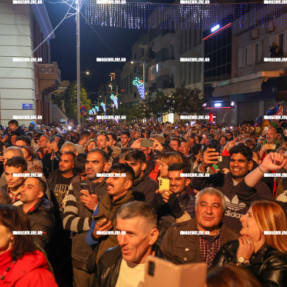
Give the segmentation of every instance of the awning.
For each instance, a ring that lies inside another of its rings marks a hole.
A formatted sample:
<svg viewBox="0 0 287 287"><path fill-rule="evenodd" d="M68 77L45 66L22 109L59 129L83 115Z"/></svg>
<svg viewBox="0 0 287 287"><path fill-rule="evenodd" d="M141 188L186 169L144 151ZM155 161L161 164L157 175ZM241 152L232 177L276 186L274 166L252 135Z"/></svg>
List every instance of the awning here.
<svg viewBox="0 0 287 287"><path fill-rule="evenodd" d="M253 79L245 81L234 83L232 83L225 85L215 87L214 91L213 92L213 97L219 97L231 95L242 94L258 92L262 91L262 84L265 78L261 77L262 78Z"/></svg>

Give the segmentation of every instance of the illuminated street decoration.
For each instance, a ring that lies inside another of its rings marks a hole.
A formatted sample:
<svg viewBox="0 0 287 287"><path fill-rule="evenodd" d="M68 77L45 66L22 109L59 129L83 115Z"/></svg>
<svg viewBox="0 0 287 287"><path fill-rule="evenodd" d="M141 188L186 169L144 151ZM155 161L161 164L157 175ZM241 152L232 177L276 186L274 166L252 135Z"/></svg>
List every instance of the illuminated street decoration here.
<svg viewBox="0 0 287 287"><path fill-rule="evenodd" d="M105 103L101 102L101 104L100 104L102 107L105 113L106 113L106 107Z"/></svg>
<svg viewBox="0 0 287 287"><path fill-rule="evenodd" d="M99 107L97 106L95 106L96 112L99 112Z"/></svg>
<svg viewBox="0 0 287 287"><path fill-rule="evenodd" d="M132 1L125 4L97 4L97 0L85 0L84 3L87 22L93 25L98 25L104 27L115 27L127 29L140 29L151 30L157 28L164 30L182 30L199 29L203 23L205 27L218 28L218 26L214 24L225 18L229 18L231 13L237 15L237 29L247 28L255 23L258 19L264 19L268 13L279 16L282 9L282 5L266 5L262 3L253 4L257 8L250 11L250 1L245 0L244 3L228 5L220 4L213 5L207 4L201 4L183 5L179 3L156 3L138 2ZM277 22L279 27L286 27L286 16L285 19ZM248 17L242 17L248 11Z"/></svg>
<svg viewBox="0 0 287 287"><path fill-rule="evenodd" d="M110 97L113 102L115 107L116 107L117 110L118 108L118 100L117 95L116 97L113 93Z"/></svg>
<svg viewBox="0 0 287 287"><path fill-rule="evenodd" d="M144 100L145 94L145 89L143 81L141 80L137 77L136 77L134 81L133 80L132 84L137 87L139 94L142 100L143 98Z"/></svg>

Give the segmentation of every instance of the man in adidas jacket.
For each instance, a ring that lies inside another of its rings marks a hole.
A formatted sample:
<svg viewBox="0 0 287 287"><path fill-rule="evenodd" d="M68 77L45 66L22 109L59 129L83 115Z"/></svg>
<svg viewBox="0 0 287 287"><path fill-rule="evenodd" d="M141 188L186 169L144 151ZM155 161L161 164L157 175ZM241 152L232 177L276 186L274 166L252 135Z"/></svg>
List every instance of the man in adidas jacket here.
<svg viewBox="0 0 287 287"><path fill-rule="evenodd" d="M246 177L253 168L252 151L249 147L240 144L233 147L230 151L230 160L229 173L225 174L221 173L214 174L209 177L201 178L200 177L192 179L192 187L197 190L201 190L206 187L213 187L218 189L224 194L227 205L223 218L223 223L232 230L238 233L241 228L240 217L245 214L254 200L265 199L272 199L272 195L268 186L259 180L253 185L248 185ZM214 150L208 149L204 152L203 161L198 170L200 172L205 172L208 166L218 161L219 154ZM266 172L270 170L276 170L282 166L274 166L269 155L262 163L259 167Z"/></svg>

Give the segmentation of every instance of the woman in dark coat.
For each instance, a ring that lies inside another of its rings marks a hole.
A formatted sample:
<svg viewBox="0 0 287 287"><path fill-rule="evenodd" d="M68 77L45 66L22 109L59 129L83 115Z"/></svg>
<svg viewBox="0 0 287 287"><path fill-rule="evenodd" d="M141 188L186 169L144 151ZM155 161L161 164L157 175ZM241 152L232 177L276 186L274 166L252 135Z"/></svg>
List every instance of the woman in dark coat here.
<svg viewBox="0 0 287 287"><path fill-rule="evenodd" d="M263 287L287 287L287 223L285 215L282 209L277 203L269 201L256 201L251 206L246 215L241 218L242 228L240 232L241 237L235 241L231 241L223 245L213 262L213 266L220 266L229 263L233 263L241 266L247 269L259 280Z"/></svg>

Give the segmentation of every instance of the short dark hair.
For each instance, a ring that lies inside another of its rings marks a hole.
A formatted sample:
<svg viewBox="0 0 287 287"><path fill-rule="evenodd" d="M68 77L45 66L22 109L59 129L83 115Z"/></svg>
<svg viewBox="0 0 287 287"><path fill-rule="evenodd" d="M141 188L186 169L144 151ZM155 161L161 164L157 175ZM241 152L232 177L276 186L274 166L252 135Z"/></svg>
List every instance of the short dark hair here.
<svg viewBox="0 0 287 287"><path fill-rule="evenodd" d="M173 141L177 141L179 146L180 146L181 142L178 138L173 137L170 142Z"/></svg>
<svg viewBox="0 0 287 287"><path fill-rule="evenodd" d="M134 150L129 152L125 155L125 160L128 161L134 161L138 162L138 160L141 164L146 163L146 158L144 153L143 152L143 151L138 150Z"/></svg>
<svg viewBox="0 0 287 287"><path fill-rule="evenodd" d="M78 156L76 156L74 161L75 171L77 174L81 174L81 173L85 172L85 167L87 156L87 154L85 153L82 153L78 154Z"/></svg>
<svg viewBox="0 0 287 287"><path fill-rule="evenodd" d="M208 272L207 276L206 285L208 287L220 287L222 286L231 287L235 286L240 287L260 287L261 285L257 279L249 272L246 269L231 265L227 264L226 265L218 267L213 268Z"/></svg>
<svg viewBox="0 0 287 287"><path fill-rule="evenodd" d="M101 133L96 137L98 138L100 136L104 136L108 142L109 140L109 139L106 133Z"/></svg>
<svg viewBox="0 0 287 287"><path fill-rule="evenodd" d="M122 149L119 155L119 160L123 159L124 157L125 159L126 154L130 152L131 151L133 151L133 149L129 147Z"/></svg>
<svg viewBox="0 0 287 287"><path fill-rule="evenodd" d="M82 131L80 135L80 140L84 139L85 137L89 137L90 136L90 132L88 131Z"/></svg>
<svg viewBox="0 0 287 287"><path fill-rule="evenodd" d="M123 135L127 135L130 139L130 132L126 130L127 131L124 131L120 134Z"/></svg>
<svg viewBox="0 0 287 287"><path fill-rule="evenodd" d="M191 153L194 157L196 155L200 152L202 145L198 143L197 143L198 144L194 144L191 149Z"/></svg>
<svg viewBox="0 0 287 287"><path fill-rule="evenodd" d="M17 120L10 120L8 123L9 126L10 124L18 126L19 125Z"/></svg>
<svg viewBox="0 0 287 287"><path fill-rule="evenodd" d="M181 171L182 169L183 173L188 173L189 171L185 163L175 163L171 165L170 165L168 169L168 171Z"/></svg>
<svg viewBox="0 0 287 287"><path fill-rule="evenodd" d="M253 153L251 149L247 146L242 143L241 143L237 145L236 145L230 149L230 156L231 158L233 154L241 153L239 154L241 154L246 158L248 162L251 161L252 161Z"/></svg>
<svg viewBox="0 0 287 287"><path fill-rule="evenodd" d="M15 157L11 157L13 158L8 159L5 165L5 166L14 167L21 167L22 172L27 171L27 164L26 160L22 157L18 156Z"/></svg>
<svg viewBox="0 0 287 287"><path fill-rule="evenodd" d="M108 133L108 135L111 135L113 139L113 140L117 141L117 137L115 133Z"/></svg>
<svg viewBox="0 0 287 287"><path fill-rule="evenodd" d="M129 176L132 181L133 182L134 182L135 176L134 170L127 164L116 164L111 167L110 172L121 173L125 173L127 178Z"/></svg>
<svg viewBox="0 0 287 287"><path fill-rule="evenodd" d="M24 182L29 178L33 178L38 180L38 182L40 189L44 194L46 193L47 185L46 183L42 178L38 177L27 177Z"/></svg>
<svg viewBox="0 0 287 287"><path fill-rule="evenodd" d="M30 231L31 229L30 222L28 216L23 212L22 208L16 207L12 205L0 204L0 223L9 229L12 234L14 230L15 231ZM14 240L12 252L12 260L16 260L20 258L27 252L34 252L37 248L34 243L34 239L30 236L24 235L14 235Z"/></svg>
<svg viewBox="0 0 287 287"><path fill-rule="evenodd" d="M94 149L89 152L88 151L88 155L92 153L100 153L104 159L105 162L108 162L109 160L109 156L105 151L101 149L96 148Z"/></svg>
<svg viewBox="0 0 287 287"><path fill-rule="evenodd" d="M28 136L22 135L21 135L17 137L15 142L20 141L20 140L25 142L26 145L29 146L31 145L31 140Z"/></svg>
<svg viewBox="0 0 287 287"><path fill-rule="evenodd" d="M133 201L123 205L118 209L117 213L117 217L123 219L131 219L137 217L142 217L154 228L158 227L157 226L157 216L155 211L152 206L144 202L140 201Z"/></svg>

